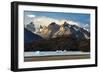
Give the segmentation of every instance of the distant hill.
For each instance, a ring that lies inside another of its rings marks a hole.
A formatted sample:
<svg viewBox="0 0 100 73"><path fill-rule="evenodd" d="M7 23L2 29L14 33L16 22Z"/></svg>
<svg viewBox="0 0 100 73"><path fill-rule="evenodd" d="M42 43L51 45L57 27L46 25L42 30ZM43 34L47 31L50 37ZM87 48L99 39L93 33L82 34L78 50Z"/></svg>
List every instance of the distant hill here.
<svg viewBox="0 0 100 73"><path fill-rule="evenodd" d="M25 51L54 51L61 50L74 51L80 51L89 52L90 50L90 40L88 39L84 39L78 40L71 37L66 36L62 36L62 37L53 38L46 40L37 41L33 42L30 44L25 44Z"/></svg>
<svg viewBox="0 0 100 73"><path fill-rule="evenodd" d="M34 41L42 40L43 38L38 35L33 33L25 28L24 29L24 43L30 43Z"/></svg>

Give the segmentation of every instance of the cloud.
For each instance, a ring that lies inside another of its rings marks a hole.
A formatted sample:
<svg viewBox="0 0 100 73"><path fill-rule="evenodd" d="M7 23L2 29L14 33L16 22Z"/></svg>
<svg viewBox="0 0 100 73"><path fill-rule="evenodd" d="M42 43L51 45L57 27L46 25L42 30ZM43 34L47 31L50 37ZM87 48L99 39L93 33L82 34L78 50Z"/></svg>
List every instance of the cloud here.
<svg viewBox="0 0 100 73"><path fill-rule="evenodd" d="M34 15L26 15L31 18L37 17Z"/></svg>
<svg viewBox="0 0 100 73"><path fill-rule="evenodd" d="M62 19L62 20L51 18L43 16L42 17L38 17L34 18L33 22L36 24L44 25L47 26L52 22L54 22L60 25L62 25L65 21L69 23L71 25L75 25L80 26L80 23L78 22L73 21L69 20L65 19L67 20Z"/></svg>
<svg viewBox="0 0 100 73"><path fill-rule="evenodd" d="M33 19L34 24L39 25L48 26L50 23L55 22L59 24L57 19L49 18L50 17L40 16L42 17L37 17Z"/></svg>
<svg viewBox="0 0 100 73"><path fill-rule="evenodd" d="M57 19L56 19L44 16L39 16L41 17L35 17L33 20L34 23L37 28L39 28L40 25L44 26L48 26L50 23L54 22L59 25L65 24L64 23L65 21L69 23L71 25L75 25L80 26L80 23L78 22L73 21L69 20L65 19L67 20L61 19L63 20L59 19L61 20Z"/></svg>

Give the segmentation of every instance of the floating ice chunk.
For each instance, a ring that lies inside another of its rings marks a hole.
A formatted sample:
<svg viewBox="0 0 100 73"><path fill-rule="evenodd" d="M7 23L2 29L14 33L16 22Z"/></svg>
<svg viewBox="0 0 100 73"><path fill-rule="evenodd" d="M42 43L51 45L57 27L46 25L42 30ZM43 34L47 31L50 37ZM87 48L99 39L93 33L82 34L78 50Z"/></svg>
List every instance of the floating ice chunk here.
<svg viewBox="0 0 100 73"><path fill-rule="evenodd" d="M62 51L65 52L66 52L66 50Z"/></svg>
<svg viewBox="0 0 100 73"><path fill-rule="evenodd" d="M37 51L34 53L39 54L40 54L40 51Z"/></svg>
<svg viewBox="0 0 100 73"><path fill-rule="evenodd" d="M57 53L60 51L56 50Z"/></svg>
<svg viewBox="0 0 100 73"><path fill-rule="evenodd" d="M61 53L63 51L59 50L56 50L57 53Z"/></svg>

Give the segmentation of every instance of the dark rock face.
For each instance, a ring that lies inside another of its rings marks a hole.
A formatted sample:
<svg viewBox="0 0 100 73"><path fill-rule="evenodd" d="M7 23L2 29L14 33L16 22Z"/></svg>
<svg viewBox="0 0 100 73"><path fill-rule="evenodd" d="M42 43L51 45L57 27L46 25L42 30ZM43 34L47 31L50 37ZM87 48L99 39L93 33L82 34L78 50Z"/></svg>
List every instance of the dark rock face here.
<svg viewBox="0 0 100 73"><path fill-rule="evenodd" d="M87 39L87 37L89 38L90 37L90 33L87 30L84 30L83 28L80 27L78 27L74 25L71 25L70 30L72 34L73 38L76 38L80 40L80 39ZM87 35L85 36L85 35ZM86 36L88 36L86 37Z"/></svg>
<svg viewBox="0 0 100 73"><path fill-rule="evenodd" d="M54 22L52 22L52 23L48 25L48 29L51 29L53 31L58 31L60 27L59 25Z"/></svg>
<svg viewBox="0 0 100 73"><path fill-rule="evenodd" d="M33 22L31 22L25 27L32 32L34 32L36 30L34 25Z"/></svg>
<svg viewBox="0 0 100 73"><path fill-rule="evenodd" d="M52 23L48 25L48 29L52 30L51 31L50 35L48 36L51 37L52 37L56 31L57 32L59 30L60 26L54 22L52 22Z"/></svg>

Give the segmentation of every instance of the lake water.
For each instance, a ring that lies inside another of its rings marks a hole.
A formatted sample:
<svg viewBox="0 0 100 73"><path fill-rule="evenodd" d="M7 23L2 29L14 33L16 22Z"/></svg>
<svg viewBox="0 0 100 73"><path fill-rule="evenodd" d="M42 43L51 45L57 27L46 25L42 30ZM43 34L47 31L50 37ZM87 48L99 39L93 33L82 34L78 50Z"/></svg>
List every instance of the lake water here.
<svg viewBox="0 0 100 73"><path fill-rule="evenodd" d="M24 57L28 57L37 56L47 56L60 55L89 55L91 53L89 52L74 51L45 51L47 52L43 51L36 51L34 52L24 52Z"/></svg>

